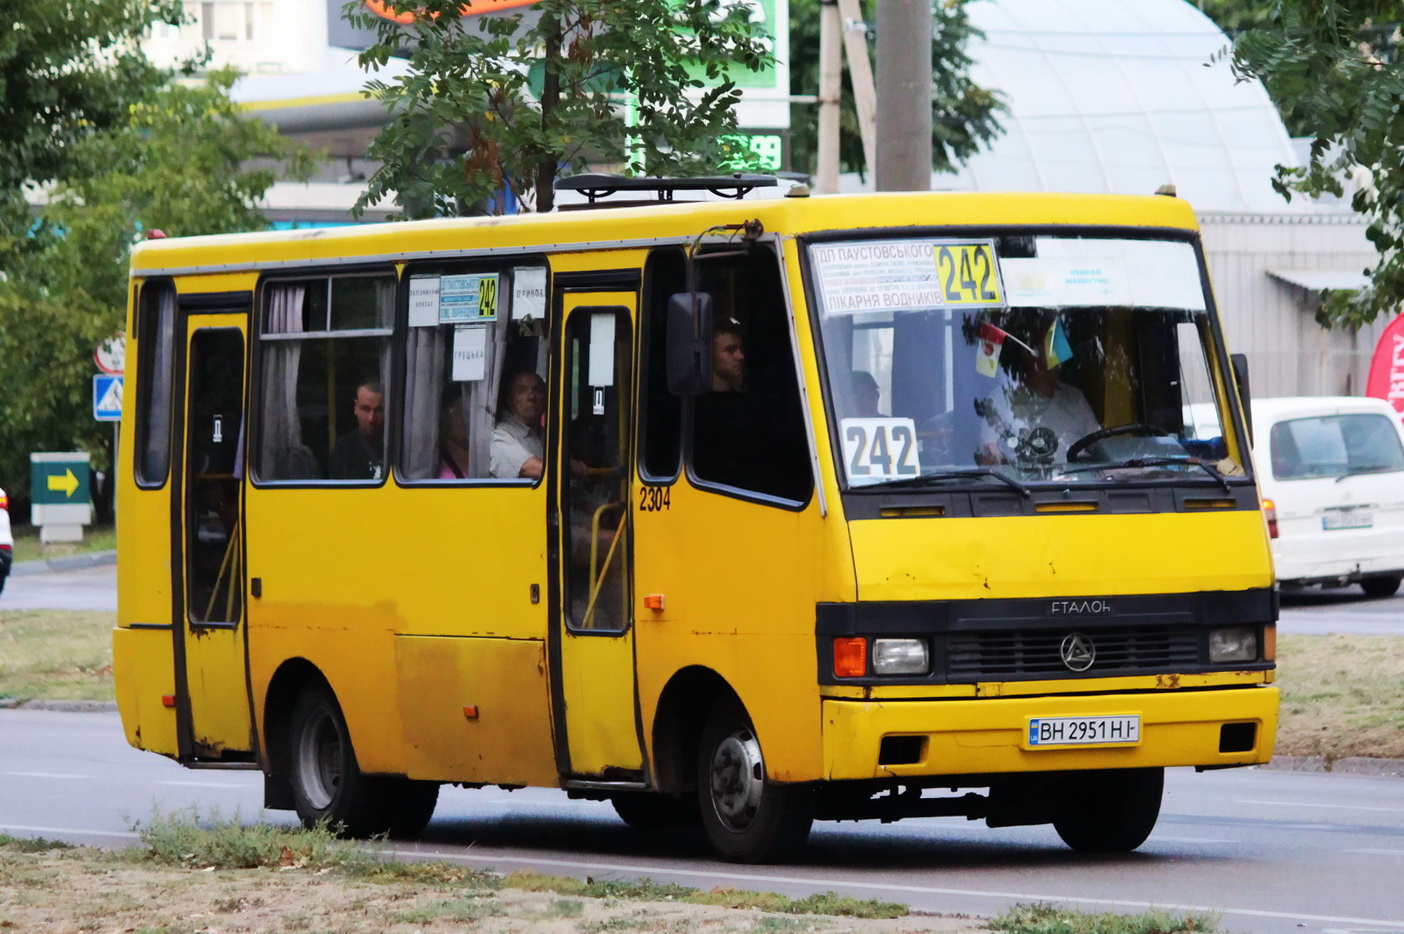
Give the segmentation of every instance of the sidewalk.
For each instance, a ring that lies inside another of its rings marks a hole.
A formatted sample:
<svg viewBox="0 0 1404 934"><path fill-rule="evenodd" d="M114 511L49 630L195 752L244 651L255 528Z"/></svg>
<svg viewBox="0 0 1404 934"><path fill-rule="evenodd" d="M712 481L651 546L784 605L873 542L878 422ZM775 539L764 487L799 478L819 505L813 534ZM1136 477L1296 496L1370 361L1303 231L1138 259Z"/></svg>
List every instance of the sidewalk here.
<svg viewBox="0 0 1404 934"><path fill-rule="evenodd" d="M116 550L109 550L18 562L13 565L10 572L11 576L21 576L59 571L70 571L115 564Z"/></svg>

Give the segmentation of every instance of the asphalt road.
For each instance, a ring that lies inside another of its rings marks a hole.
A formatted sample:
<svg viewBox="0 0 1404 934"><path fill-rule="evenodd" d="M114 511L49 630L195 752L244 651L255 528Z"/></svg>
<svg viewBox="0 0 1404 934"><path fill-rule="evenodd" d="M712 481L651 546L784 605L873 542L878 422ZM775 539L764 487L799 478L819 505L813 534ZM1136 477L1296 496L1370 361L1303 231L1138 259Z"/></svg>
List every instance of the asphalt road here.
<svg viewBox="0 0 1404 934"><path fill-rule="evenodd" d="M502 871L531 867L549 873L600 878L641 876L700 887L730 886L802 894L829 890L908 903L923 910L991 915L1016 902L1047 901L1087 910L1136 912L1150 906L1220 911L1227 930L1279 934L1404 931L1404 782L1398 779L1250 770L1198 774L1172 769L1160 825L1139 852L1123 857L1090 857L1065 849L1049 827L990 829L958 819L912 820L891 825L819 823L801 860L785 866L741 867L712 861L696 839L681 835L653 836L629 829L604 804L568 801L560 791L447 790L422 842L396 847L399 853L456 860ZM0 832L106 845L135 843L134 826L154 814L193 808L199 814L290 822L288 812L261 813L261 778L256 772L188 771L160 757L127 747L115 714L0 709Z"/></svg>

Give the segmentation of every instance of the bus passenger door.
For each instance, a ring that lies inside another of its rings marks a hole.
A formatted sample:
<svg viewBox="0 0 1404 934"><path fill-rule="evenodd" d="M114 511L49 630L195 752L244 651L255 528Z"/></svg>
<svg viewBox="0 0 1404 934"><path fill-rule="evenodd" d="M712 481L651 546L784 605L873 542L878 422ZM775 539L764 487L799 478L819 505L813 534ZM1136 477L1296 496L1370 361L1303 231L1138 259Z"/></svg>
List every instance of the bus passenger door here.
<svg viewBox="0 0 1404 934"><path fill-rule="evenodd" d="M181 761L247 760L252 749L245 665L243 528L242 502L245 348L246 312L235 315L200 314L187 316L181 358L184 381L183 443L173 524L182 542L180 578L174 587L182 636L177 640L176 667L178 735Z"/></svg>
<svg viewBox="0 0 1404 934"><path fill-rule="evenodd" d="M615 781L642 780L642 753L636 717L629 494L632 405L633 315L638 303L634 292L590 294L565 293L563 304L563 352L555 506L558 531L560 619L552 629L558 650L554 688L558 723L557 750L568 774Z"/></svg>

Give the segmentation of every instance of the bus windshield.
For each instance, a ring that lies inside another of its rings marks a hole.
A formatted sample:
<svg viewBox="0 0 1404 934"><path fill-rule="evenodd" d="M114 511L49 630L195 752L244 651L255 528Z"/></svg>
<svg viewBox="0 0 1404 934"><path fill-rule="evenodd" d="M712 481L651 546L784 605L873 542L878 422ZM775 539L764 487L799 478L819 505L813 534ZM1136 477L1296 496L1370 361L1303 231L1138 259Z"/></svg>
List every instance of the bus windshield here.
<svg viewBox="0 0 1404 934"><path fill-rule="evenodd" d="M848 487L912 485L964 477L989 477L1023 488L1032 483L1084 484L1190 480L1227 486L1226 477L1244 473L1227 442L1211 361L1211 334L1207 300L1194 247L1183 241L1077 236L1001 235L829 241L807 245L813 297L817 301L828 387Z"/></svg>

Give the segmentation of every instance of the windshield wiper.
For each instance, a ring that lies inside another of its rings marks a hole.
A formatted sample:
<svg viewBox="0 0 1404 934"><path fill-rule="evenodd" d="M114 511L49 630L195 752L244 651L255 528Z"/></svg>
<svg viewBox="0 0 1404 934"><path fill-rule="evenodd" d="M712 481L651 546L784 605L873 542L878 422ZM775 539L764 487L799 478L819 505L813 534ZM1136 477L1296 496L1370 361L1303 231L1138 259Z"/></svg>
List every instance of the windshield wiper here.
<svg viewBox="0 0 1404 934"><path fill-rule="evenodd" d="M930 471L915 476L885 481L875 484L864 485L864 489L877 488L888 490L896 488L917 487L949 480L953 480L989 477L999 481L1019 492L1026 498L1032 495L1030 488L1011 477L992 468L985 467Z"/></svg>
<svg viewBox="0 0 1404 934"><path fill-rule="evenodd" d="M1373 473L1386 472L1391 470L1391 466L1384 464L1369 464L1351 468L1345 473L1335 478L1335 482L1338 483L1349 477L1359 475Z"/></svg>
<svg viewBox="0 0 1404 934"><path fill-rule="evenodd" d="M1226 493L1231 493L1232 489L1223 473L1206 461L1193 457L1150 456L1131 458L1115 462L1070 466L1064 469L1064 473L1083 472L1098 470L1140 468L1163 466L1176 466L1187 465L1199 467L1212 476L1222 487Z"/></svg>

